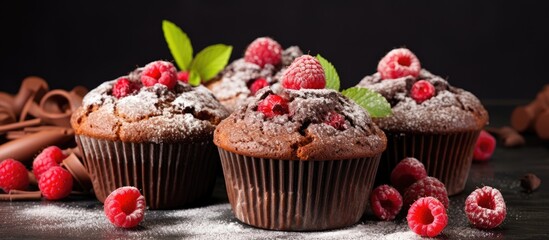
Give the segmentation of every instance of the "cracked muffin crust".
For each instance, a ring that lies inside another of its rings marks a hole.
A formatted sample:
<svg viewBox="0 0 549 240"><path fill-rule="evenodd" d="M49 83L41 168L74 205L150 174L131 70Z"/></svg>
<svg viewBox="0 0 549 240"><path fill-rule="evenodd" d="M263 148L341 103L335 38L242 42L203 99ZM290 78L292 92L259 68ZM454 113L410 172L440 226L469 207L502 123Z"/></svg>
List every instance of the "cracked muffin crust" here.
<svg viewBox="0 0 549 240"><path fill-rule="evenodd" d="M142 85L140 79L142 68L138 68L126 77L141 88L134 94L118 99L112 95L112 90L116 80L107 81L91 91L84 97L82 106L72 115L71 122L76 134L105 140L141 143L145 142L162 143L191 142L195 141L210 140L216 125L223 119L228 116L228 112L204 86L193 87L179 81L171 91L165 85L159 84L148 87Z"/></svg>
<svg viewBox="0 0 549 240"><path fill-rule="evenodd" d="M295 90L281 89L277 91L268 87L261 90L252 98L248 104L238 109L219 124L214 133L214 143L219 147L234 153L252 157L288 160L334 160L371 157L383 151L386 146L386 139L384 134L372 121L368 113L354 102L334 90L320 89L307 89ZM288 100L289 113L269 118L259 111L257 111L258 103L269 95L274 93ZM334 111L344 117L346 129L338 130L325 122L326 116Z"/></svg>
<svg viewBox="0 0 549 240"><path fill-rule="evenodd" d="M393 79L383 80L379 73L364 77L357 86L367 88L377 92L384 96L391 105L392 109L392 116L373 120L383 129L393 131L419 132L428 133L451 132L458 132L476 130L483 128L488 121L488 114L478 99L471 93L462 89L452 86L444 79L431 73L422 68L418 77L416 78L410 76ZM409 94L413 84L420 79L426 80L435 87L435 95L431 98L421 103L417 103Z"/></svg>
<svg viewBox="0 0 549 240"><path fill-rule="evenodd" d="M207 88L211 90L216 98L231 112L235 110L240 106L247 104L251 100L250 96L253 96L249 88L253 81L259 78L264 78L268 84L274 88L281 88L279 83L282 77L284 71L293 61L296 58L303 54L299 47L295 46L291 46L284 50L282 54L281 62L277 67L267 63L263 68L253 63L248 63L242 58L235 60L222 71L216 79L206 84Z"/></svg>

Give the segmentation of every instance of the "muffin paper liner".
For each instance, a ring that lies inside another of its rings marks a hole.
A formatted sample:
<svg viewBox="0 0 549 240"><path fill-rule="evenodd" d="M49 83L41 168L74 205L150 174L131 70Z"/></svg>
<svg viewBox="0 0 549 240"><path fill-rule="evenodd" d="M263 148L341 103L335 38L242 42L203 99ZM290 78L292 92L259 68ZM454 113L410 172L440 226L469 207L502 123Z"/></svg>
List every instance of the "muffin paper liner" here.
<svg viewBox="0 0 549 240"><path fill-rule="evenodd" d="M283 160L250 157L233 153L219 148L229 201L236 218L245 223L260 228L275 230L300 231L324 230L344 227L352 225L359 221L366 208L375 178L376 172L381 154L368 158L321 161Z"/></svg>
<svg viewBox="0 0 549 240"><path fill-rule="evenodd" d="M145 198L150 209L171 209L184 207L208 198L212 193L216 177L216 170L220 167L215 148L212 142L166 144L160 143L126 143L118 141L101 140L77 134L76 139L83 153L85 166L92 180L93 188L96 196L99 201L103 202L110 193L121 186L133 186L139 189Z"/></svg>
<svg viewBox="0 0 549 240"><path fill-rule="evenodd" d="M398 162L407 157L414 157L421 161L425 166L429 176L435 177L445 184L449 195L454 195L460 193L464 189L468 176L472 161L472 157L475 145L480 131L473 131L457 133L443 134L407 133L385 131L387 138L387 148L381 158L376 184L390 183L390 173Z"/></svg>

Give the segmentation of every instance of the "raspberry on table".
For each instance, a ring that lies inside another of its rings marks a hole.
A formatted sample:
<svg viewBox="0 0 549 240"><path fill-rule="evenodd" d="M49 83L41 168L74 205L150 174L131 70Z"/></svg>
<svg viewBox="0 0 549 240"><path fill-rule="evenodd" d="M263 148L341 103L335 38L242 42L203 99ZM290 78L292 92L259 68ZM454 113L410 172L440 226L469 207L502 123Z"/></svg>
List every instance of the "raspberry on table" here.
<svg viewBox="0 0 549 240"><path fill-rule="evenodd" d="M269 86L269 84L265 78L258 78L251 83L249 87L251 94L251 95L255 95L257 91L258 91L263 88Z"/></svg>
<svg viewBox="0 0 549 240"><path fill-rule="evenodd" d="M334 111L335 112L330 112L326 117L325 123L333 127L338 130L343 130L347 129L347 127L345 123L345 117L342 115Z"/></svg>
<svg viewBox="0 0 549 240"><path fill-rule="evenodd" d="M400 211L402 207L403 203L402 197L398 191L394 188L388 185L380 185L373 190L370 197L370 203L373 212L379 219L387 221L393 220Z"/></svg>
<svg viewBox="0 0 549 240"><path fill-rule="evenodd" d="M187 71L179 71L177 74L177 79L182 82L187 83L188 83L189 72Z"/></svg>
<svg viewBox="0 0 549 240"><path fill-rule="evenodd" d="M283 50L280 44L271 38L267 37L260 37L253 41L247 48L244 55L244 59L246 62L253 63L263 68L266 64L270 64L274 66L278 65L281 61L282 55Z"/></svg>
<svg viewBox="0 0 549 240"><path fill-rule="evenodd" d="M419 235L423 237L434 237L440 234L447 225L448 221L446 210L441 202L435 198L431 197L425 197L419 199L413 203L408 211L407 218L409 228L414 232Z"/></svg>
<svg viewBox="0 0 549 240"><path fill-rule="evenodd" d="M447 209L449 205L449 200L448 196L447 191L444 184L436 178L432 177L426 177L419 180L407 188L405 192L403 197L404 201L404 206L407 207L409 206L418 199L422 197L429 197L427 196L433 197L439 200L444 206Z"/></svg>
<svg viewBox="0 0 549 240"><path fill-rule="evenodd" d="M127 96L133 93L139 89L139 86L135 83L130 81L128 78L122 77L117 80L112 89L112 95L116 97L117 98L122 98Z"/></svg>
<svg viewBox="0 0 549 240"><path fill-rule="evenodd" d="M287 100L283 98L278 95L272 94L268 96L260 102L258 104L258 109L256 109L266 115L269 119L275 116L282 115L289 113L289 109L288 105Z"/></svg>
<svg viewBox="0 0 549 240"><path fill-rule="evenodd" d="M392 50L383 57L378 64L377 70L380 74L382 79L394 79L407 76L417 77L420 73L421 67L419 59L408 49L404 48L400 48Z"/></svg>
<svg viewBox="0 0 549 240"><path fill-rule="evenodd" d="M491 229L500 225L504 220L506 216L506 204L500 191L489 186L485 186L475 190L468 196L465 202L465 211L468 218L472 225L480 229Z"/></svg>
<svg viewBox="0 0 549 240"><path fill-rule="evenodd" d="M435 87L429 82L425 80L419 80L413 84L411 89L410 91L410 95L412 99L413 99L419 104L431 98L435 95Z"/></svg>
<svg viewBox="0 0 549 240"><path fill-rule="evenodd" d="M302 55L294 60L290 66L286 70L282 78L282 86L287 89L293 89L297 90L302 88L309 89L324 89L326 84L325 74L323 69L320 63L316 58L309 55Z"/></svg>
<svg viewBox="0 0 549 240"><path fill-rule="evenodd" d="M473 154L473 159L479 161L485 161L490 159L493 154L494 151L496 146L496 140L491 134L484 130L481 130L480 134L475 145L474 151Z"/></svg>
<svg viewBox="0 0 549 240"><path fill-rule="evenodd" d="M141 76L141 80L144 86L152 86L158 83L162 84L168 87L168 89L173 89L177 82L177 71L175 67L172 63L165 61L156 61L148 64L144 67Z"/></svg>
<svg viewBox="0 0 549 240"><path fill-rule="evenodd" d="M140 192L136 187L126 186L117 189L108 195L104 203L104 210L105 214L111 223L117 227L126 228L132 228L138 225L144 218L146 203L145 198Z"/></svg>
<svg viewBox="0 0 549 240"><path fill-rule="evenodd" d="M48 170L52 167L61 165L60 164L66 157L62 150L56 146L49 146L43 150L37 155L33 161L33 168L32 170L37 180L39 180L42 174Z"/></svg>
<svg viewBox="0 0 549 240"><path fill-rule="evenodd" d="M39 179L38 185L43 197L49 200L57 200L62 199L66 197L71 193L73 185L73 177L68 171L63 168L58 166L52 167L44 173L42 175Z"/></svg>
<svg viewBox="0 0 549 240"><path fill-rule="evenodd" d="M404 193L407 187L408 187L417 181L426 177L427 177L427 173L423 164L417 159L412 157L408 157L400 161L391 172L390 179L391 184L397 189L398 189L400 193Z"/></svg>
<svg viewBox="0 0 549 240"><path fill-rule="evenodd" d="M5 193L9 193L11 189L12 190L26 190L29 184L29 179L27 170L25 166L20 162L16 160L12 159L4 159L0 164L0 187Z"/></svg>

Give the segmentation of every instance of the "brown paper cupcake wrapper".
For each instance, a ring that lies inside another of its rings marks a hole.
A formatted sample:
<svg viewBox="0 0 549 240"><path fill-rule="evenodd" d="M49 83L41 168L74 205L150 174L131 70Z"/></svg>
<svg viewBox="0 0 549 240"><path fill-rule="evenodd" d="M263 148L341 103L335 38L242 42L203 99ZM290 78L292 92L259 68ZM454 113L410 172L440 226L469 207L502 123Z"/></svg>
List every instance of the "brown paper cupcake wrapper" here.
<svg viewBox="0 0 549 240"><path fill-rule="evenodd" d="M117 141L100 140L77 134L76 139L83 152L85 166L91 177L94 191L98 200L103 202L110 193L121 186L133 186L141 190L150 209L171 209L184 207L208 198L212 193L216 177L216 170L219 166L219 161L216 161L215 145L211 142L175 144L137 143L126 143Z"/></svg>
<svg viewBox="0 0 549 240"><path fill-rule="evenodd" d="M454 195L460 193L464 189L468 176L472 161L472 156L476 141L481 131L474 131L458 133L444 134L401 133L385 131L387 138L387 149L383 154L380 163L376 184L389 183L389 179L391 172L398 162L407 157L415 157L425 165L428 175L437 178L445 184L449 195Z"/></svg>
<svg viewBox="0 0 549 240"><path fill-rule="evenodd" d="M256 227L274 230L303 231L324 230L344 227L352 225L359 221L365 210L374 181L379 161L380 154L375 157L343 160L320 161L281 160L249 157L237 154L219 148L220 156L226 183L228 197L235 215L242 222Z"/></svg>

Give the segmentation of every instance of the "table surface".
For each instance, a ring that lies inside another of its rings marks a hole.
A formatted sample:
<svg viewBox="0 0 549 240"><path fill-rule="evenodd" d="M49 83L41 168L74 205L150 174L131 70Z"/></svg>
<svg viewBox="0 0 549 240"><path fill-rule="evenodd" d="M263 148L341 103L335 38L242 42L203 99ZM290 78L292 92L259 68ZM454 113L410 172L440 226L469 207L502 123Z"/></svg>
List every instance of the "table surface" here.
<svg viewBox="0 0 549 240"><path fill-rule="evenodd" d="M371 213L367 212L360 223L345 229L317 232L286 232L262 230L245 225L234 218L227 200L223 180L220 176L217 182L212 199L200 207L179 210L147 211L145 219L138 228L130 230L114 228L103 215L102 204L93 198L73 197L63 201L53 202L48 201L0 202L0 239L39 238L48 239L52 238L117 239L121 238L136 239L180 238L211 239L397 239L420 239L410 231L402 217L398 220L390 222L376 221ZM549 190L544 180L549 179L549 142L539 140L533 135L526 135L527 146L511 149L498 146L491 160L483 163L474 163L471 169L465 191L457 196L450 197L449 224L438 239L549 239ZM476 188L485 185L500 189L507 204L507 217L500 227L487 231L477 230L469 225L463 210L465 197ZM506 126L511 111L511 107L487 106L491 116L491 126ZM537 192L527 193L521 190L519 178L529 172L536 173L543 181Z"/></svg>

